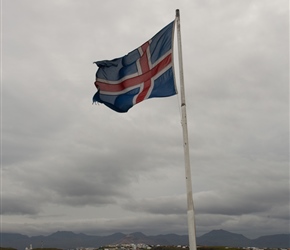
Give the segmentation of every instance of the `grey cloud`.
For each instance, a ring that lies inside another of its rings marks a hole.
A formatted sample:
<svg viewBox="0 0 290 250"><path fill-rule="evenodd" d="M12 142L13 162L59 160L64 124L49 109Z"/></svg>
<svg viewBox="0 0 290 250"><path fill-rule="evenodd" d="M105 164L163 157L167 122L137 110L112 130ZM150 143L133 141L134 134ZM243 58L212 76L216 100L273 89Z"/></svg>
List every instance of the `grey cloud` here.
<svg viewBox="0 0 290 250"><path fill-rule="evenodd" d="M1 197L1 214L6 215L17 215L15 214L25 215L29 214L30 215L38 214L41 210L41 209L37 203L30 199L30 197L20 196L5 197Z"/></svg>
<svg viewBox="0 0 290 250"><path fill-rule="evenodd" d="M198 216L205 214L212 215L222 215L226 217L248 215L255 214L259 214L275 218L289 219L289 209L287 209L289 193L287 186L261 186L257 183L257 185L251 184L249 189L245 189L245 187L234 187L230 189L201 192L194 194L194 200L196 212ZM129 200L123 207L132 211L153 214L186 214L186 199L185 195L175 196L169 196L134 200Z"/></svg>
<svg viewBox="0 0 290 250"><path fill-rule="evenodd" d="M16 174L13 178L17 179L19 175L25 185L22 189L26 194L26 198L28 202L32 198L40 205L44 205L48 202L60 204L68 204L76 206L83 206L91 204L102 205L107 204L116 203L116 197L126 197L127 195L123 187L122 187L118 179L112 179L112 174L103 172L102 174L98 174L97 168L95 173L88 175L83 173L81 174L74 169L72 170L76 172L71 172L70 168L64 171L52 167L44 173L45 172L34 169L27 173L19 172L21 173L13 172ZM11 189L17 190L22 184L16 185ZM18 199L18 197L11 197L11 199ZM5 186L9 184L4 181ZM37 196L33 195L36 191ZM11 209L12 210L17 208Z"/></svg>
<svg viewBox="0 0 290 250"><path fill-rule="evenodd" d="M196 194L196 206L197 212L207 214L237 215L249 214L266 213L270 213L271 209L275 210L275 207L286 206L287 204L287 198L286 198L289 193L287 189L281 190L274 190L276 191L267 190L268 192L262 189L253 186L250 190L235 190L235 188L227 190L211 191L203 193Z"/></svg>
<svg viewBox="0 0 290 250"><path fill-rule="evenodd" d="M124 208L136 212L143 212L153 214L166 214L171 215L169 214L175 215L186 214L186 197L183 195L179 196L174 196L170 197L170 196L154 198L150 198L137 200L129 200L129 202L123 205Z"/></svg>
<svg viewBox="0 0 290 250"><path fill-rule="evenodd" d="M186 233L186 210L182 137L178 97L148 100L140 103L126 114L118 114L101 105L91 105L91 99L96 90L93 84L96 67L91 62L121 56L140 45L166 24L173 19L176 7L180 8L187 107L194 196L198 233L207 232L212 229L222 228L226 230L255 235L287 232L289 192L289 74L288 1L282 1L206 1L174 3L170 2L156 4L154 10L146 10L148 3L138 3L131 1L124 3L90 1L83 3L64 1L27 1L12 0L3 2L2 109L2 158L3 230L33 233L72 229L81 232L102 233L140 231L152 233L167 232ZM175 56L176 78L179 78L177 56ZM145 12L151 16L139 14Z"/></svg>

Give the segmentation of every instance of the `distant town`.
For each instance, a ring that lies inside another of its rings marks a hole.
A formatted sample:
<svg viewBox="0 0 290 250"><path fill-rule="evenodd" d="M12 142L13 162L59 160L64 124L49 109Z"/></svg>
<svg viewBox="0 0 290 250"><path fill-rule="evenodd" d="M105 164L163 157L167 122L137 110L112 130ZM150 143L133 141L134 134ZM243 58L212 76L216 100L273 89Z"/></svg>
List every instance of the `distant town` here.
<svg viewBox="0 0 290 250"><path fill-rule="evenodd" d="M184 249L185 250L189 250L189 247L180 245L174 246L153 246L141 243L137 244L115 244L106 246L98 247L100 248L88 247L77 247L74 249L65 249L66 250L180 250ZM229 247L225 247L203 246L197 246L197 250L290 250L290 248L267 248L247 247L237 248ZM32 245L29 245L31 246L25 248L25 250L63 250L63 249L53 248L37 248L33 249ZM13 250L13 248L0 248L0 250Z"/></svg>

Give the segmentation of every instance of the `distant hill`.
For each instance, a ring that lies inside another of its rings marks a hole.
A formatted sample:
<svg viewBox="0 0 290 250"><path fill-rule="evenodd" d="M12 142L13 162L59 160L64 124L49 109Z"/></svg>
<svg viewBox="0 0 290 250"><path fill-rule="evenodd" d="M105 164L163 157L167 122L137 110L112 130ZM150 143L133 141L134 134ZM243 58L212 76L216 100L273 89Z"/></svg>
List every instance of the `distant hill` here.
<svg viewBox="0 0 290 250"><path fill-rule="evenodd" d="M289 248L290 246L290 235L288 234L277 234L279 235L275 235L263 236L258 238L254 240L252 240L252 242L254 246L256 245L262 248L268 247L269 248Z"/></svg>
<svg viewBox="0 0 290 250"><path fill-rule="evenodd" d="M234 247L247 246L252 246L252 241L241 234L237 234L222 230L214 230L200 237L198 237L197 242L199 245L214 246L230 246Z"/></svg>
<svg viewBox="0 0 290 250"><path fill-rule="evenodd" d="M144 243L150 245L188 245L188 236L186 235L168 234L164 235L148 236L140 232L136 232L131 234L116 233L108 236L92 236L80 233L78 234L68 231L59 231L47 236L36 236L30 237L21 234L5 233L0 233L1 241L1 247L10 247L22 250L32 244L34 248L41 248L42 246L46 248L53 248L70 249L78 247L98 247L113 244ZM222 230L214 230L197 238L197 245L204 246L218 246L241 247L253 247L268 248L272 247L281 248L290 248L290 234L284 234L264 236L253 240L247 238L241 234L237 234Z"/></svg>

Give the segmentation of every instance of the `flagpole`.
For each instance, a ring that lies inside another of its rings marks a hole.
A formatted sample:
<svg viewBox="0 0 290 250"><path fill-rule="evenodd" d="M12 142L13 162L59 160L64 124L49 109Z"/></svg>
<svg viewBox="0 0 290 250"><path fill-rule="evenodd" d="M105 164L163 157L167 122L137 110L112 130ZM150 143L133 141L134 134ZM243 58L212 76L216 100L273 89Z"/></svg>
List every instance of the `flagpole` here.
<svg viewBox="0 0 290 250"><path fill-rule="evenodd" d="M193 201L192 186L191 176L190 161L189 153L188 132L187 123L186 106L185 97L184 78L183 71L182 48L181 41L180 20L180 16L179 9L176 9L177 36L178 50L179 67L180 79L180 83L181 105L182 118L183 138L184 153L185 165L185 174L187 194L187 214L188 224L189 246L190 250L196 250L196 234L195 230L194 211Z"/></svg>

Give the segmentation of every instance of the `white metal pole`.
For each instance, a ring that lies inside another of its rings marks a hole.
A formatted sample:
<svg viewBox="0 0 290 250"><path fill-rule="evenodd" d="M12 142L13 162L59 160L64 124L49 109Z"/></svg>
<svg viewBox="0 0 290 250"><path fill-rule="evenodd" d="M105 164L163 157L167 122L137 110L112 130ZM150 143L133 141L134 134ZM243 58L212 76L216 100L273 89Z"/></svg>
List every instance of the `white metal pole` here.
<svg viewBox="0 0 290 250"><path fill-rule="evenodd" d="M188 226L189 242L189 246L190 250L196 250L196 232L195 227L194 208L193 204L192 183L191 178L190 159L189 152L188 133L187 122L186 107L185 96L184 79L183 70L182 47L181 42L180 19L180 14L178 8L176 11L177 34L178 52L179 63L180 81L181 106L182 116L183 140L185 164L185 176L186 180L187 198L187 208Z"/></svg>

